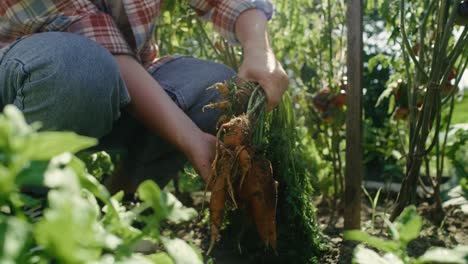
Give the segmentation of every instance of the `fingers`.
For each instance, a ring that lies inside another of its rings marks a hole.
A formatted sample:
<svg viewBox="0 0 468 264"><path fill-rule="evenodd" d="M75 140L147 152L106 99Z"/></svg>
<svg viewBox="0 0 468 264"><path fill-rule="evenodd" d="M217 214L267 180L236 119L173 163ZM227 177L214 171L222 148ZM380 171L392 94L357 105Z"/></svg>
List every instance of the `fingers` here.
<svg viewBox="0 0 468 264"><path fill-rule="evenodd" d="M199 174L206 183L208 183L211 177L212 173L211 165L215 156L216 142L216 138L212 135L203 132L194 139L196 143L194 148L187 157L197 173Z"/></svg>
<svg viewBox="0 0 468 264"><path fill-rule="evenodd" d="M289 85L289 80L287 75L283 72L270 77L271 78L266 78L264 82L260 83L266 94L267 98L267 111L270 111L279 104L281 100L283 95L286 91Z"/></svg>
<svg viewBox="0 0 468 264"><path fill-rule="evenodd" d="M249 66L241 67L239 73L239 77L246 80L256 82L262 87L266 95L267 99L267 111L270 111L279 104L283 95L287 89L289 85L289 81L288 77L286 73L279 62L276 62L275 67L272 69L268 70L268 68L258 68Z"/></svg>

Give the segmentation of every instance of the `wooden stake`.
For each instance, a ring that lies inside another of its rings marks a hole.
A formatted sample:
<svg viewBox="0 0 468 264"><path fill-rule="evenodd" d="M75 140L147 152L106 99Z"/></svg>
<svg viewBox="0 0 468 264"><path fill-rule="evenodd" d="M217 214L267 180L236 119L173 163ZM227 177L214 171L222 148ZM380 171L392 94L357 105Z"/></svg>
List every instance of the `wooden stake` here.
<svg viewBox="0 0 468 264"><path fill-rule="evenodd" d="M361 197L361 190L363 166L362 127L362 114L363 54L362 25L362 0L347 0L347 36L348 40L347 49L347 76L348 80L347 99L346 130L346 158L345 181L344 208L344 227L346 230L353 229L360 229Z"/></svg>

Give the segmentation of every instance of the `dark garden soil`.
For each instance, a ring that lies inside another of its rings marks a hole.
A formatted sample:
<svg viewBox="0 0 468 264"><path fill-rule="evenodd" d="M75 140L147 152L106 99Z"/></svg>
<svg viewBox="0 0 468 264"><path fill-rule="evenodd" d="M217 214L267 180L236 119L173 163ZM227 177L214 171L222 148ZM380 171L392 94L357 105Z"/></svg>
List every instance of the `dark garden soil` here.
<svg viewBox="0 0 468 264"><path fill-rule="evenodd" d="M422 255L428 249L434 246L441 247L452 248L459 244L468 244L468 221L466 221L466 216L458 207L454 206L445 209L446 216L440 225L435 225L432 220L431 209L425 202L418 207L419 214L423 216L424 222L423 229L419 237L408 244L408 252L409 256L417 257ZM343 241L342 236L344 219L340 217L331 218L332 213L327 203L322 202L318 204L318 219L324 234L327 238L329 244L327 249L321 257L320 264L335 263L351 263L352 257L352 253L357 243L349 241ZM390 237L386 230L382 217L376 217L374 229L371 224L372 209L366 200L362 202L362 229L374 236L390 239ZM391 203L377 207L377 213L385 212L390 213Z"/></svg>
<svg viewBox="0 0 468 264"><path fill-rule="evenodd" d="M411 256L420 256L429 248L433 246L452 248L459 244L468 244L468 222L462 211L457 207L453 206L445 209L446 216L440 225L436 225L431 222L431 208L424 203L419 206L418 211L424 218L424 225L420 237L409 244L407 253ZM325 248L318 261L319 264L336 263L351 263L353 251L357 243L343 240L342 235L344 219L331 210L331 203L326 199L317 199L316 204L318 210L317 217L320 227L324 234ZM177 237L190 241L197 247L202 249L204 255L209 246L209 236L207 203L205 202L203 211L202 209L203 193L194 193L190 196L180 197L184 204L195 208L200 212L200 216L189 223L169 228ZM216 245L210 257L204 256L206 261L212 260L215 264L254 263L272 263L272 259L264 252L250 253L242 252L242 245L236 242L239 238L226 233L230 232L225 230L221 234L221 238ZM374 229L371 225L372 210L367 200L363 200L362 207L362 229L372 235L384 238L389 238L382 217L376 217ZM391 203L377 206L377 213L390 212ZM291 259L290 264L296 263Z"/></svg>

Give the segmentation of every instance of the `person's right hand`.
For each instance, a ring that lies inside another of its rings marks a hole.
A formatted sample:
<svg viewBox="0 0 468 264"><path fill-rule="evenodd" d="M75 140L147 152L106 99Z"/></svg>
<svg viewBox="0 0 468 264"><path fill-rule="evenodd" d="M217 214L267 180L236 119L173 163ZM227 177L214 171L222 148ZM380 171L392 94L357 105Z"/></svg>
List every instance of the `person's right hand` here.
<svg viewBox="0 0 468 264"><path fill-rule="evenodd" d="M239 77L254 82L259 83L265 92L267 99L267 109L270 111L279 104L283 95L287 90L289 83L288 76L280 63L276 58L273 52L270 48L250 48L246 47L244 50L244 58L239 71Z"/></svg>

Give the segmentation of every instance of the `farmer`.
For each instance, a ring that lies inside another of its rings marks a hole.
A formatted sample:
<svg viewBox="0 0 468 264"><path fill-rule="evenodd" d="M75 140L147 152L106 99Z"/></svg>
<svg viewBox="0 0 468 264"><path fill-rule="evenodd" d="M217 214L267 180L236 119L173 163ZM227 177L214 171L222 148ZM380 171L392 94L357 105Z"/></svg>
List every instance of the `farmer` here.
<svg viewBox="0 0 468 264"><path fill-rule="evenodd" d="M215 139L213 135L219 112L213 109L202 111L203 106L216 100L220 94L213 89L207 90L212 84L233 78L235 72L223 65L186 56L160 57L156 45L151 37L155 27L154 21L160 12L161 0L0 0L0 102L2 109L7 104L14 104L23 112L28 122L41 121L43 130L71 130L83 135L99 138L101 149L124 149L122 169L106 182L111 191L122 189L132 193L139 182L150 178L163 186L179 172L187 158L205 181L209 178L211 173L210 165L214 156ZM216 29L231 42L242 45L244 57L238 76L244 79L259 83L266 93L269 109L273 108L280 100L288 85L288 78L269 45L267 31L267 21L272 15L272 4L266 0L190 0L189 2L199 15L212 21Z"/></svg>

